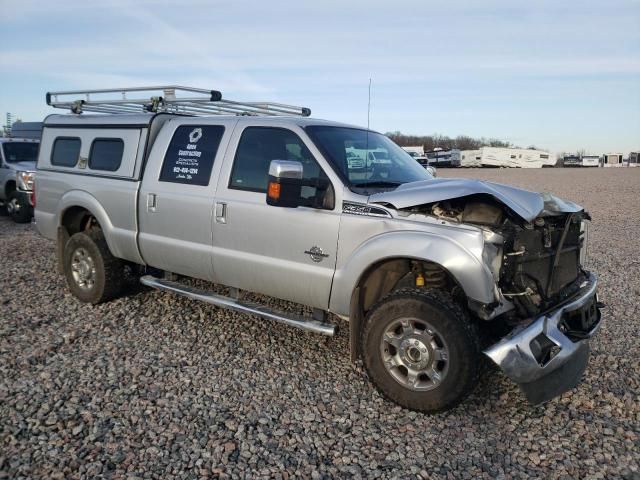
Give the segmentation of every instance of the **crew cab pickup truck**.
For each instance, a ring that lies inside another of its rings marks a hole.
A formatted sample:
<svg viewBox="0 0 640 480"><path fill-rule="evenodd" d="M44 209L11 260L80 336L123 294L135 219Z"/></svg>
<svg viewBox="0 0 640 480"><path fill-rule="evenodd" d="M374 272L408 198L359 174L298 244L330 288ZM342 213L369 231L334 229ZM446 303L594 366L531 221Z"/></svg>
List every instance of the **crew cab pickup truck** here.
<svg viewBox="0 0 640 480"><path fill-rule="evenodd" d="M11 217L16 223L28 223L33 215L31 197L39 145L38 140L6 137L0 139L0 209Z"/></svg>
<svg viewBox="0 0 640 480"><path fill-rule="evenodd" d="M462 401L478 382L482 355L490 358L535 403L542 403L578 385L589 359L589 338L597 331L601 320L596 276L584 269L589 215L579 206L569 201L500 184L464 179L436 179L386 136L367 129L308 117L309 111L301 108L299 115L247 105L240 115L223 115L240 102L227 103L213 90L208 101L179 103L168 87L164 97L152 97L147 103L128 101L150 112L87 115L88 108L111 113L121 103L55 101L59 94L47 95L50 105L71 107L75 113L49 116L45 122L37 168L35 220L41 234L57 242L58 264L71 292L82 302L106 302L121 293L125 266L139 267L143 285L331 336L336 328L328 312L348 322L352 360L361 360L375 386L388 398L409 409L427 412L445 410ZM242 300L247 291L290 301L309 307L309 316L296 316ZM386 162L354 167L347 152L355 145L385 153ZM185 276L228 287L228 297L184 284Z"/></svg>

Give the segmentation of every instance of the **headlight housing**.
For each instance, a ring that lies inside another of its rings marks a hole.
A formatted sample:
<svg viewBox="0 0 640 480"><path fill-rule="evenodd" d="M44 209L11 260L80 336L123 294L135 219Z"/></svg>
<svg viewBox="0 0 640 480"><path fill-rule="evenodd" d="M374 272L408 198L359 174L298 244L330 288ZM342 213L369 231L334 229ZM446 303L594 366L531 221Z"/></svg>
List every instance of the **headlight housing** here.
<svg viewBox="0 0 640 480"><path fill-rule="evenodd" d="M499 280L500 276L500 271L502 264L502 257L504 238L499 234L489 230L483 230L484 245L483 254L483 261L490 269L496 284Z"/></svg>
<svg viewBox="0 0 640 480"><path fill-rule="evenodd" d="M35 172L31 171L17 171L17 181L19 190L26 191L32 191L35 178Z"/></svg>

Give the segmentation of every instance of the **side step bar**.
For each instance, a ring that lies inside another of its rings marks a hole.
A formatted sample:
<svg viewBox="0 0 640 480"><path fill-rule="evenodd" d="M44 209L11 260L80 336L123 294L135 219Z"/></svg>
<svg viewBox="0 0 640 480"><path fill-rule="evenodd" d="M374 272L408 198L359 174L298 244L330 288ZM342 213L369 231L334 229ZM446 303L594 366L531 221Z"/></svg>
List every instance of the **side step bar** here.
<svg viewBox="0 0 640 480"><path fill-rule="evenodd" d="M248 302L244 302L237 299L211 293L183 285L178 282L157 278L150 275L146 275L140 278L140 282L145 285L156 289L181 295L193 299L201 301L220 307L258 316L263 318L272 320L307 331L329 336L333 336L336 328L333 324L317 321L310 317L306 317L272 310L264 306Z"/></svg>

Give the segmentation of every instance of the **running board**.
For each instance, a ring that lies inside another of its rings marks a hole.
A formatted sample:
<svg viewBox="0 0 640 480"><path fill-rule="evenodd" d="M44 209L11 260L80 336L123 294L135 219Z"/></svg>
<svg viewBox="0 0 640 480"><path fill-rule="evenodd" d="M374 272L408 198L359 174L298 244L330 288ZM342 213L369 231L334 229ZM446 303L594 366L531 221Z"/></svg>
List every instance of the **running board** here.
<svg viewBox="0 0 640 480"><path fill-rule="evenodd" d="M145 285L156 289L177 294L224 308L258 316L263 318L272 320L307 331L330 336L334 336L336 326L332 324L318 321L310 317L301 316L272 310L264 306L248 302L244 302L237 299L211 293L184 285L174 281L156 278L150 275L146 275L140 278L140 282Z"/></svg>

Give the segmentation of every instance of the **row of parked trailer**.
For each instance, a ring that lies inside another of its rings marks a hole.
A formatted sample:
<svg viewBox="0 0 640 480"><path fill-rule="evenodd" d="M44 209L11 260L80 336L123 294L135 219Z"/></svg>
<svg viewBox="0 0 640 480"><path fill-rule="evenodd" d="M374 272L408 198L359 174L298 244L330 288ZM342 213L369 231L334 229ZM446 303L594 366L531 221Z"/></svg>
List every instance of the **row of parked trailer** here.
<svg viewBox="0 0 640 480"><path fill-rule="evenodd" d="M500 167L523 168L541 168L558 166L558 160L556 156L547 151L532 149L494 147L482 147L476 150L442 149L435 149L427 152L420 146L402 147L421 164L439 167ZM601 167L624 166L640 166L640 152L631 152L625 161L622 153L609 153L602 155L568 155L563 157L562 167Z"/></svg>
<svg viewBox="0 0 640 480"><path fill-rule="evenodd" d="M640 166L640 152L631 152L626 160L624 158L622 153L609 153L601 156L593 155L565 155L563 158L563 167L587 167L591 166L596 167L608 167L631 166L631 167Z"/></svg>
<svg viewBox="0 0 640 480"><path fill-rule="evenodd" d="M420 163L440 167L502 167L531 168L552 167L556 166L556 160L549 152L540 150L511 148L491 147L486 146L475 150L443 149L436 149L425 152L422 147L402 147Z"/></svg>

